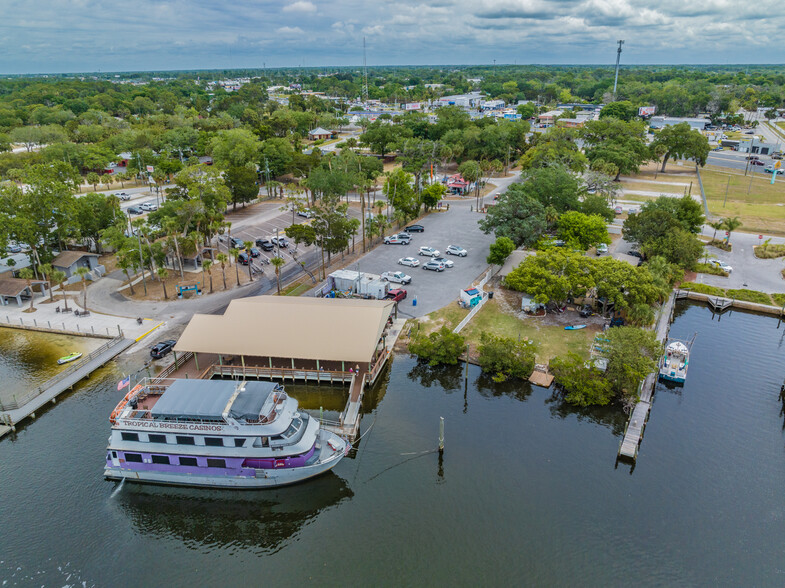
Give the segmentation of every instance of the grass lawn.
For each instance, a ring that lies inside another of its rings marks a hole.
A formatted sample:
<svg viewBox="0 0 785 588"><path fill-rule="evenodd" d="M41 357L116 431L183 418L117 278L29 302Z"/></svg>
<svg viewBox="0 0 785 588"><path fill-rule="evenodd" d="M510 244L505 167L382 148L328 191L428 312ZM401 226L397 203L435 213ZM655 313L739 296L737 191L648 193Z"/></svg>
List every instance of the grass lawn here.
<svg viewBox="0 0 785 588"><path fill-rule="evenodd" d="M482 331L501 336L516 339L520 336L521 340L530 339L537 343L538 347L537 358L538 362L547 363L551 358L573 352L578 354L587 359L589 355L589 349L596 331L589 328L575 331L566 331L563 326L546 326L542 324L543 319L532 317L523 320L505 312L497 301L494 299L487 302L462 332L473 347L479 344Z"/></svg>
<svg viewBox="0 0 785 588"><path fill-rule="evenodd" d="M724 173L705 169L701 174L709 208L712 214L722 217L738 216L743 224L742 230L749 232L763 232L771 234L785 234L785 178L778 178L775 184L770 184L771 176L757 171L754 176ZM726 187L728 192L727 201L724 206Z"/></svg>
<svg viewBox="0 0 785 588"><path fill-rule="evenodd" d="M298 284L295 283L288 286L282 290L281 295L290 296L298 296L310 290L312 286L308 283L304 283Z"/></svg>
<svg viewBox="0 0 785 588"><path fill-rule="evenodd" d="M455 301L447 306L442 308L427 315L419 320L420 327L418 331L422 334L428 334L435 331L444 326L454 329L469 313L469 309L461 308Z"/></svg>

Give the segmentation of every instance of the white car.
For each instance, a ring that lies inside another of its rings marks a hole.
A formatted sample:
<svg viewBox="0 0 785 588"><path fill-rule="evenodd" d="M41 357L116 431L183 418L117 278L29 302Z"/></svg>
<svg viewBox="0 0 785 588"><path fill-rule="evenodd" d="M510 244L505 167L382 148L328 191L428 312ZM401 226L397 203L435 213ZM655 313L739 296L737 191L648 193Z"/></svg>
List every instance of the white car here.
<svg viewBox="0 0 785 588"><path fill-rule="evenodd" d="M158 209L158 207L155 203L151 202L146 202L142 204L141 203L140 207L142 210L150 212Z"/></svg>
<svg viewBox="0 0 785 588"><path fill-rule="evenodd" d="M410 284L412 277L399 271L395 272L388 272L381 273L381 279L385 281L393 282L403 284Z"/></svg>
<svg viewBox="0 0 785 588"><path fill-rule="evenodd" d="M306 208L307 209L298 210L297 213L298 216L304 217L308 219L313 218L314 214L311 210Z"/></svg>
<svg viewBox="0 0 785 588"><path fill-rule="evenodd" d="M598 256L602 254L604 254L608 252L608 245L604 243L602 243L596 246L596 253Z"/></svg>
<svg viewBox="0 0 785 588"><path fill-rule="evenodd" d="M411 257L406 257L398 260L398 264L407 266L412 267L416 267L420 265L420 263L418 259Z"/></svg>
<svg viewBox="0 0 785 588"><path fill-rule="evenodd" d="M422 256L437 257L440 253L439 251L431 247L424 246L419 248L418 254Z"/></svg>
<svg viewBox="0 0 785 588"><path fill-rule="evenodd" d="M467 257L467 251L463 248L459 246L455 245L449 245L446 249L446 254L455 255L463 257Z"/></svg>
<svg viewBox="0 0 785 588"><path fill-rule="evenodd" d="M716 259L711 259L707 262L711 265L713 265L719 268L723 271L729 274L733 272L733 267L720 260Z"/></svg>
<svg viewBox="0 0 785 588"><path fill-rule="evenodd" d="M446 268L451 268L455 265L453 261L443 257L435 257L432 261L437 262L443 264Z"/></svg>
<svg viewBox="0 0 785 588"><path fill-rule="evenodd" d="M129 201L132 197L127 193L124 192L120 192L115 195L122 201Z"/></svg>

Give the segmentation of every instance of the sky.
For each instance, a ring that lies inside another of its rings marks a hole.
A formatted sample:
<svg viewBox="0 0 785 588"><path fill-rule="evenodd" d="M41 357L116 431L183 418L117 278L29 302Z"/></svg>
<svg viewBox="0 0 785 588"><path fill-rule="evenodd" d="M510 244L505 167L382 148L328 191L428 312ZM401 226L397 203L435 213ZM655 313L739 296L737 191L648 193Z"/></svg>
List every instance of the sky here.
<svg viewBox="0 0 785 588"><path fill-rule="evenodd" d="M313 66L362 65L362 41L366 37L368 65L531 63L544 64L613 64L617 39L625 39L622 64L714 63L718 64L785 63L785 50L781 32L785 27L785 5L779 0L531 0L211 0L0 0L0 73L37 73Z"/></svg>

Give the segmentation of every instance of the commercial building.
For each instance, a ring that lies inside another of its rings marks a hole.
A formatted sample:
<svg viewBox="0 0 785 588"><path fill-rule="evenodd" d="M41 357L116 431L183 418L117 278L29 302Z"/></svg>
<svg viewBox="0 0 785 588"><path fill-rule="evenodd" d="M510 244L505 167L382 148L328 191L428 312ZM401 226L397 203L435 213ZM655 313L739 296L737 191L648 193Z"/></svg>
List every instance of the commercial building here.
<svg viewBox="0 0 785 588"><path fill-rule="evenodd" d="M667 117L663 116L653 116L650 121L650 127L653 129L659 129L675 125L686 122L693 129L702 131L711 124L711 120L706 118Z"/></svg>

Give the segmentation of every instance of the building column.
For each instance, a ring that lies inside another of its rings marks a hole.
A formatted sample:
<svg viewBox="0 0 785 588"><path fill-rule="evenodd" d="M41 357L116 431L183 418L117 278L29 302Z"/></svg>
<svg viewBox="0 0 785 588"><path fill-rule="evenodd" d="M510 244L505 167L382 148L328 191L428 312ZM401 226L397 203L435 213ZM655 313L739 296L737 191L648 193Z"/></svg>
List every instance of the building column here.
<svg viewBox="0 0 785 588"><path fill-rule="evenodd" d="M197 371L199 370L198 359L198 353L194 352L194 358L195 364Z"/></svg>

